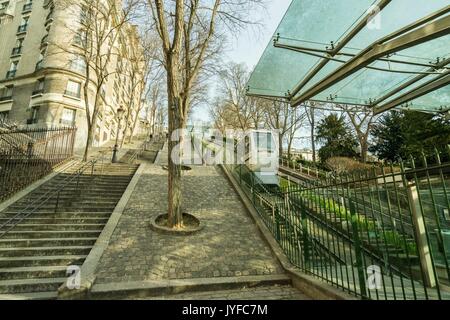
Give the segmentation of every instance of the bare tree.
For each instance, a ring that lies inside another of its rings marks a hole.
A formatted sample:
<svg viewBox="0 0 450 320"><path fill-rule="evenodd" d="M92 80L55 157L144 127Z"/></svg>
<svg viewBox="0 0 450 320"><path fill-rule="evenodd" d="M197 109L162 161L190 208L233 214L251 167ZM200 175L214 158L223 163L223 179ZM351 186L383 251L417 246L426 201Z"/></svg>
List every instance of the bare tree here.
<svg viewBox="0 0 450 320"><path fill-rule="evenodd" d="M317 162L316 137L315 132L315 130L317 121L318 113L318 109L315 108L318 106L318 102L308 101L305 105L305 109L310 128L310 136L312 152L313 162Z"/></svg>
<svg viewBox="0 0 450 320"><path fill-rule="evenodd" d="M233 63L220 71L219 76L220 80L219 89L219 94L210 112L218 128L222 130L229 129L237 129L245 131L249 129L256 128L263 118L264 112L263 106L266 102L261 99L250 97L246 95L246 87L250 74L244 64L233 64Z"/></svg>
<svg viewBox="0 0 450 320"><path fill-rule="evenodd" d="M130 28L129 22L134 16L139 0L128 0L123 4L119 1L85 0L80 2L68 0L55 0L54 9L79 19L68 19L69 23L65 27L71 34L62 41L50 42L54 49L51 54L58 55L62 53L67 54L72 57L68 63L76 67L84 79L83 86L83 96L85 107L87 130L87 137L83 160L87 161L93 140L94 132L97 125L98 115L104 103L104 86L112 75L118 72L115 60L121 53L117 45L122 36L125 29Z"/></svg>
<svg viewBox="0 0 450 320"><path fill-rule="evenodd" d="M359 106L341 105L337 105L343 110L344 110L353 128L355 134L360 146L360 156L363 163L367 162L368 151L369 147L369 138L371 130L373 126L377 119L373 112L373 110Z"/></svg>
<svg viewBox="0 0 450 320"><path fill-rule="evenodd" d="M284 152L283 144L286 140L288 143L288 156L290 159L293 141L295 137L295 134L304 122L306 117L306 113L298 107L292 108L288 102L276 100L265 105L264 112L265 110L265 117L271 129L275 129L279 131L279 153L281 157Z"/></svg>
<svg viewBox="0 0 450 320"><path fill-rule="evenodd" d="M164 57L164 65L167 75L167 87L169 130L170 135L178 129L185 129L192 100L192 89L198 82L205 64L217 52L217 47L213 45L215 39L225 30L231 30L235 31L249 23L247 16L249 10L253 8L255 4L261 4L262 0L239 0L231 2L224 0L175 0L171 1L157 0L147 0L153 22L160 38ZM170 156L178 143L169 138L168 149L169 153L168 196L168 226L174 228L183 226L183 218L181 210L182 199L181 190L181 166L176 164ZM179 143L183 143L183 136L179 136Z"/></svg>

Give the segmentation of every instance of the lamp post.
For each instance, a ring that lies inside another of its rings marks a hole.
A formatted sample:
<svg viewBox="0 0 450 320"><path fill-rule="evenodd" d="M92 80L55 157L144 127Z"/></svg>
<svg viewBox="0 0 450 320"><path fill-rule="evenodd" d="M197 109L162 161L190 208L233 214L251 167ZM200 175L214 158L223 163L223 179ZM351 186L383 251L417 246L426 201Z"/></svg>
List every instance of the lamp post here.
<svg viewBox="0 0 450 320"><path fill-rule="evenodd" d="M123 106L120 106L117 111L116 114L118 123L117 126L116 139L115 144L113 150L112 163L117 163L118 142L120 131L120 126L123 114L126 111L121 107Z"/></svg>

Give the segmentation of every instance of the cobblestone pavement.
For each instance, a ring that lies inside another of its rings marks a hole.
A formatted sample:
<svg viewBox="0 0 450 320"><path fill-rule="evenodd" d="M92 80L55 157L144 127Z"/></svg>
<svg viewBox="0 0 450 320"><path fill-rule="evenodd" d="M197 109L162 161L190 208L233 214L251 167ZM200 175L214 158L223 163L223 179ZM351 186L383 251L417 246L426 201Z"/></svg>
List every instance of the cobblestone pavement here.
<svg viewBox="0 0 450 320"><path fill-rule="evenodd" d="M264 287L248 288L232 290L215 291L205 292L196 292L148 298L146 300L309 300L311 299L299 291L290 286L270 286L268 287Z"/></svg>
<svg viewBox="0 0 450 320"><path fill-rule="evenodd" d="M257 228L246 212L238 197L218 167L193 167L192 171L185 173L183 179L184 210L200 218L205 227L200 233L188 237L159 234L149 229L151 217L167 212L167 173L158 165L148 164L141 177L98 266L96 283L150 280L179 279L280 274L284 272L259 234Z"/></svg>

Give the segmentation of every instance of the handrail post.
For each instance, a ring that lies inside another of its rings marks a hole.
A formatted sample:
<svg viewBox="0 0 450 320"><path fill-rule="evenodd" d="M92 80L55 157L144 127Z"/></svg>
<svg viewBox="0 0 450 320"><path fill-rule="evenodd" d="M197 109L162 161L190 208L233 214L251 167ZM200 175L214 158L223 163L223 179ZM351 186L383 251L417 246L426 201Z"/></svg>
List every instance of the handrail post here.
<svg viewBox="0 0 450 320"><path fill-rule="evenodd" d="M301 224L302 228L303 246L303 256L306 268L309 268L310 260L310 248L308 230L308 223L307 219L306 208L304 204L304 200L300 198L300 208Z"/></svg>
<svg viewBox="0 0 450 320"><path fill-rule="evenodd" d="M419 201L419 196L418 192L417 187L414 183L410 183L407 187L407 191L408 199L412 216L414 231L416 235L418 249L420 262L422 267L424 280L426 286L432 288L436 286L436 280L433 268L433 263L431 255L431 249L428 243L427 238L426 228L424 218Z"/></svg>
<svg viewBox="0 0 450 320"><path fill-rule="evenodd" d="M57 201L56 201L54 213L56 213L58 209L59 205L60 195L61 190L59 190L57 196Z"/></svg>
<svg viewBox="0 0 450 320"><path fill-rule="evenodd" d="M354 242L355 252L359 283L361 296L363 297L367 297L366 278L366 274L364 266L364 258L361 245L361 241L359 236L358 223L358 217L355 206L354 202L350 199L350 208L351 222L353 238Z"/></svg>

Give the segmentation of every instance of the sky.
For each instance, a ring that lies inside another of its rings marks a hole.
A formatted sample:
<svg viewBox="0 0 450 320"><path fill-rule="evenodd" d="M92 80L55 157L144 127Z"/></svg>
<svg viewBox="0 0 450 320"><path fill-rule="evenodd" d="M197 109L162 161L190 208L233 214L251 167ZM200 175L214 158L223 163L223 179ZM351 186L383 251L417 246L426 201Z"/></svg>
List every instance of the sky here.
<svg viewBox="0 0 450 320"><path fill-rule="evenodd" d="M251 27L232 37L229 40L231 49L224 53L224 63L231 61L237 63L242 63L246 64L249 70L253 70L267 45L271 39L277 27L291 2L291 0L267 0L267 5L266 10L259 12L255 12L253 16L249 17L252 21L260 21L263 25L259 28ZM210 121L207 107L198 107L193 111L192 120L197 120ZM212 87L212 93L214 90Z"/></svg>

